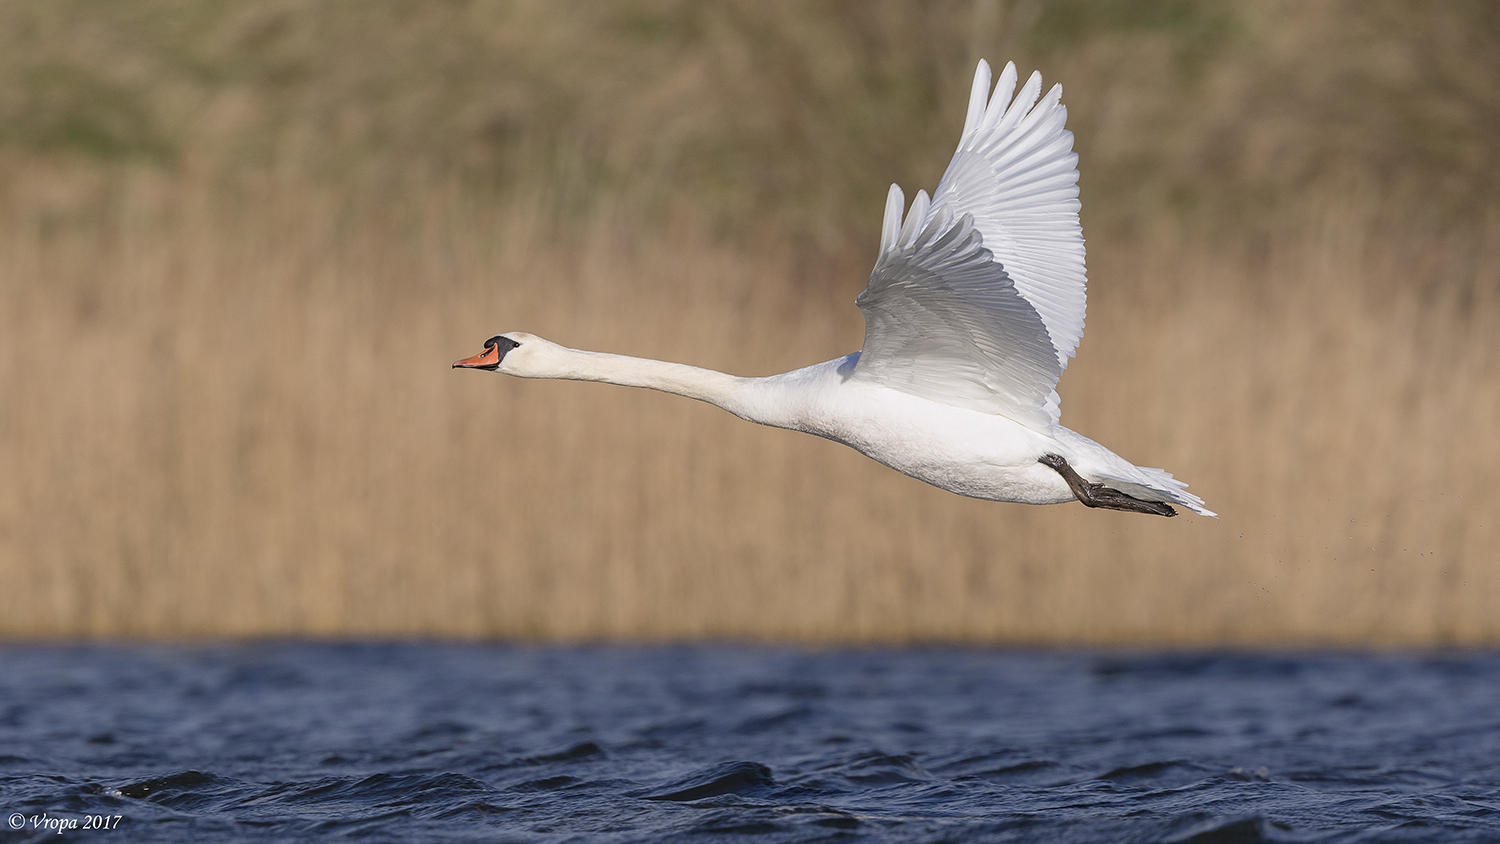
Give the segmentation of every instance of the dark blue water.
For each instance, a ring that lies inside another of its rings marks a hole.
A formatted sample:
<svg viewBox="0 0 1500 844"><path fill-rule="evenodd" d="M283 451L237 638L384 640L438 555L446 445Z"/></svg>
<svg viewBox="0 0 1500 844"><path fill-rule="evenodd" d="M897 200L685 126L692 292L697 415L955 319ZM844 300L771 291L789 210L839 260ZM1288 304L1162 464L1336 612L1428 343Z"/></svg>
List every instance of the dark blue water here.
<svg viewBox="0 0 1500 844"><path fill-rule="evenodd" d="M946 649L813 651L746 647L524 647L433 644L272 644L204 647L12 646L0 649L0 832L5 841L369 841L605 842L1230 842L1500 841L1500 654L1363 655L1101 654Z"/></svg>

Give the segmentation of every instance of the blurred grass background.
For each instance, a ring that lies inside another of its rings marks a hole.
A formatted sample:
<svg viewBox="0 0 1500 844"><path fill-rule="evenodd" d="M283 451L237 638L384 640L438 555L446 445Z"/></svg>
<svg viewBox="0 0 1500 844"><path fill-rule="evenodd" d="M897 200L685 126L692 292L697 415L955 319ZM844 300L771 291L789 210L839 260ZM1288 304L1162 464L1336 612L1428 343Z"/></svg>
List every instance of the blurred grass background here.
<svg viewBox="0 0 1500 844"><path fill-rule="evenodd" d="M1500 343L1500 6L1486 0L1232 3L1205 0L886 2L394 2L0 1L0 636L24 637L340 635L1094 643L1471 644L1500 642ZM886 186L932 189L955 145L978 57L1061 81L1080 158L1091 297L1087 337L1061 388L1065 423L1141 464L1169 468L1224 515L1221 521L974 502L923 486L828 441L748 425L693 401L597 385L522 381L447 369L497 331L523 329L577 347L672 359L749 375L792 369L858 349L864 325L852 302L872 264Z"/></svg>

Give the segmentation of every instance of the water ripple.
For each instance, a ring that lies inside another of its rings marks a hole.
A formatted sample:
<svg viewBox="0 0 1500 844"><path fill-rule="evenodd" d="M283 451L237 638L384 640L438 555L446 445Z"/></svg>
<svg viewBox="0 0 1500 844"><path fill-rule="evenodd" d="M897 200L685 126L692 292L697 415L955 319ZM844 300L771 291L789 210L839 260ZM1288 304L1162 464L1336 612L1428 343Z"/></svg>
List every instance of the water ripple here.
<svg viewBox="0 0 1500 844"><path fill-rule="evenodd" d="M744 647L513 647L434 644L285 644L210 647L12 646L0 651L0 811L22 827L0 829L0 841L57 841L57 824L119 817L112 841L283 841L342 836L424 841L1091 842L1490 842L1500 837L1500 656L1486 653L1391 655L1118 654L997 652L957 649L819 651Z"/></svg>

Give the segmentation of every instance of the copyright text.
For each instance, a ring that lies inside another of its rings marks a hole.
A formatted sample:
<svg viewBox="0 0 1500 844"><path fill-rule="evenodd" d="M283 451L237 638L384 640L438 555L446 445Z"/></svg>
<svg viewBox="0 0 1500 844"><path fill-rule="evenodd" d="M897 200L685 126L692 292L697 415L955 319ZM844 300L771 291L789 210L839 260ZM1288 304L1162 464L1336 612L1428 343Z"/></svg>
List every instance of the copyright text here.
<svg viewBox="0 0 1500 844"><path fill-rule="evenodd" d="M52 831L60 834L65 831L84 830L111 830L117 827L123 819L123 815L99 815L55 816L48 813L29 815L18 812L8 814L7 823L10 829L15 830L30 829L34 831Z"/></svg>

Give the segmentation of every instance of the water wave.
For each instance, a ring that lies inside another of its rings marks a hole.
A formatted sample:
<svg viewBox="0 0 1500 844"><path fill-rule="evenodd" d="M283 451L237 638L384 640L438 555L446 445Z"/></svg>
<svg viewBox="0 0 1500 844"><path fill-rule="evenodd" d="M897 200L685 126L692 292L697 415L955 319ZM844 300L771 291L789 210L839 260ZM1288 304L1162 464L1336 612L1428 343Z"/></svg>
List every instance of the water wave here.
<svg viewBox="0 0 1500 844"><path fill-rule="evenodd" d="M1390 655L1117 654L1006 652L954 649L820 651L745 647L515 647L439 644L283 644L210 647L12 646L0 651L0 809L9 819L0 841L56 841L60 824L115 818L114 841L278 841L347 836L406 841L717 841L1242 842L1497 841L1500 835L1500 655L1489 653Z"/></svg>

